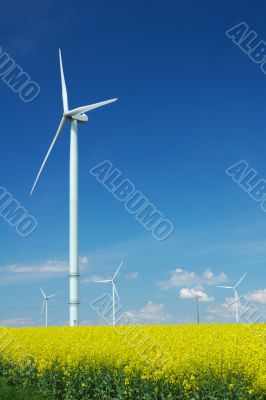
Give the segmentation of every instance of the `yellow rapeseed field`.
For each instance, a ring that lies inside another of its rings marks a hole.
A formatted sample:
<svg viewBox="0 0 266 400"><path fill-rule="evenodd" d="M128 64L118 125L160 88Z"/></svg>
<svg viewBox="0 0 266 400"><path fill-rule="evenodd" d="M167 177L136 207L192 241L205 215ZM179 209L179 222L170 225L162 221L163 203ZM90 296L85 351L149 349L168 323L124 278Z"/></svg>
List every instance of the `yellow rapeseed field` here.
<svg viewBox="0 0 266 400"><path fill-rule="evenodd" d="M24 384L32 382L36 379L47 383L47 394L49 390L48 375L51 383L51 373L55 383L55 377L60 380L66 399L99 398L97 397L85 397L84 393L90 391L88 380L89 374L100 375L104 379L105 370L111 372L114 377L119 370L120 382L123 380L124 390L127 386L136 385L136 376L139 382L147 382L152 385L155 394L159 389L158 381L172 388L179 387L185 398L203 388L205 377L212 376L212 380L225 381L231 391L236 385L238 375L245 381L245 391L252 397L253 393L261 393L261 400L266 393L266 325L258 324L256 325L212 325L160 326L92 327L19 328L0 328L1 372L14 380L21 376ZM68 393L67 387L71 385L82 393L75 395ZM176 397L169 395L169 399ZM150 398L164 398L159 396Z"/></svg>

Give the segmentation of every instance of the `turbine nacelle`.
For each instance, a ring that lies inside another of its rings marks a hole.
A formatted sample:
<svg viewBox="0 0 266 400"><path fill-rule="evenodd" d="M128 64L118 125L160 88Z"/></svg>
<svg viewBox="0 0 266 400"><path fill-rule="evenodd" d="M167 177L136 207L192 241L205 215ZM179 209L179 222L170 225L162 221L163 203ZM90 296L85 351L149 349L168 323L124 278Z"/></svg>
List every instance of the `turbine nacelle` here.
<svg viewBox="0 0 266 400"><path fill-rule="evenodd" d="M72 116L66 116L67 118L76 120L80 123L84 123L88 122L89 119L87 115L83 113L79 114L76 114Z"/></svg>

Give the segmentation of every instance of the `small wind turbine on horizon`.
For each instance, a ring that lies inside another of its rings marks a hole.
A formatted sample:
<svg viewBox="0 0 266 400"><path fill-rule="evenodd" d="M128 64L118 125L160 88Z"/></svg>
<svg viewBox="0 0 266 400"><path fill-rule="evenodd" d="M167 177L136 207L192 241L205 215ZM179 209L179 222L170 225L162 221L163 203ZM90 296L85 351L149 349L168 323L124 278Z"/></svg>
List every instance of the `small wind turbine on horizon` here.
<svg viewBox="0 0 266 400"><path fill-rule="evenodd" d="M116 284L117 279L116 279L123 264L123 262L122 260L114 275L112 279L102 280L93 281L93 283L112 283L112 323L114 327L116 324L116 319L115 300L115 295L120 301L120 298L117 291Z"/></svg>
<svg viewBox="0 0 266 400"><path fill-rule="evenodd" d="M246 277L247 273L245 273L239 280L236 284L235 286L216 286L219 288L229 289L234 290L235 304L235 310L236 322L238 325L239 321L239 318L238 309L240 301L240 299L238 293L236 289L238 288L240 284L244 279Z"/></svg>
<svg viewBox="0 0 266 400"><path fill-rule="evenodd" d="M56 296L58 294L54 294L47 296L46 295L41 287L40 286L40 290L43 296L43 303L41 311L41 315L43 313L44 307L45 309L45 325L47 328L48 324L48 300Z"/></svg>
<svg viewBox="0 0 266 400"><path fill-rule="evenodd" d="M75 326L79 324L79 266L78 243L78 123L85 123L88 121L88 117L85 113L113 102L117 100L116 98L109 100L89 105L76 108L69 110L67 92L60 48L59 51L59 55L63 105L63 115L57 131L45 157L31 190L30 195L32 195L44 167L64 126L67 122L71 122L70 139L70 162L69 185L69 255L69 298L70 326Z"/></svg>
<svg viewBox="0 0 266 400"><path fill-rule="evenodd" d="M202 297L199 295L194 296L196 297L196 301L197 313L197 323L200 324L200 320L199 305L199 299Z"/></svg>

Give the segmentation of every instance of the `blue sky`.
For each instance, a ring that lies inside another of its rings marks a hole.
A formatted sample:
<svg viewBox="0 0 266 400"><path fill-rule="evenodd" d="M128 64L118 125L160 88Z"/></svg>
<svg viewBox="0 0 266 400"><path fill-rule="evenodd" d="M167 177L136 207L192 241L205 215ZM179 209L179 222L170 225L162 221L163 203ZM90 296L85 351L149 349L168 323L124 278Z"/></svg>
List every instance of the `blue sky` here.
<svg viewBox="0 0 266 400"><path fill-rule="evenodd" d="M65 129L44 171L34 195L30 198L29 192L41 162L51 142L62 115L62 106L58 54L59 46L62 52L70 106L74 107L115 97L119 98L118 102L89 114L90 121L79 129L80 161L80 197L81 321L85 324L104 323L88 304L110 289L87 282L95 276L107 277L115 270L121 259L125 260L118 285L123 309L143 323L183 323L195 321L195 299L181 299L181 289L200 290L208 296L200 304L202 321L230 322L234 320L232 312L226 307L230 293L217 289L216 284L233 284L245 272L249 272L239 291L263 313L265 309L266 212L225 173L225 169L242 159L257 171L260 178L266 178L265 150L266 102L266 77L259 67L225 35L225 31L244 20L258 35L259 39L266 40L265 18L266 6L249 1L221 2L174 1L132 2L112 0L108 2L77 1L73 10L73 2L3 1L0 19L2 48L41 88L40 94L33 102L25 103L0 79L1 113L0 186L4 186L38 221L38 228L30 237L22 238L4 219L0 219L1 250L0 263L0 323L10 325L42 325L40 318L41 298L39 288L40 284L48 293L59 292L58 296L50 303L49 316L50 324L66 324L68 319L68 180L69 128ZM174 225L174 234L159 243L88 171L104 160L110 160Z"/></svg>

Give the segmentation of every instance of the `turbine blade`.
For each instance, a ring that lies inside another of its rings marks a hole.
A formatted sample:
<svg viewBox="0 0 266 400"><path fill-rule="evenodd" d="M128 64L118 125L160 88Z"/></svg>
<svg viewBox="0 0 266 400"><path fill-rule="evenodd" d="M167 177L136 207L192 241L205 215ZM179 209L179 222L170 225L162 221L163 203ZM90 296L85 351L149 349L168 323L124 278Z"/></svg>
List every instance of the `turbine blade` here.
<svg viewBox="0 0 266 400"><path fill-rule="evenodd" d="M56 294L54 294L47 296L47 299L53 298L53 297L57 296L57 292Z"/></svg>
<svg viewBox="0 0 266 400"><path fill-rule="evenodd" d="M94 283L108 283L113 281L111 280L99 280L95 281L91 281Z"/></svg>
<svg viewBox="0 0 266 400"><path fill-rule="evenodd" d="M59 52L60 68L61 77L62 95L63 105L64 113L68 112L68 98L66 86L64 74L63 65L62 60L61 51L59 48Z"/></svg>
<svg viewBox="0 0 266 400"><path fill-rule="evenodd" d="M76 108L67 112L66 115L67 116L73 116L76 114L85 113L92 110L103 106L111 103L117 101L117 98L115 98L113 99L89 105Z"/></svg>
<svg viewBox="0 0 266 400"><path fill-rule="evenodd" d="M235 289L233 287L225 286L215 286L218 288L232 289Z"/></svg>
<svg viewBox="0 0 266 400"><path fill-rule="evenodd" d="M115 293L119 301L120 301L120 298L117 291L115 283L113 281L114 289Z"/></svg>
<svg viewBox="0 0 266 400"><path fill-rule="evenodd" d="M41 315L43 312L46 300L44 298L43 304L41 310Z"/></svg>
<svg viewBox="0 0 266 400"><path fill-rule="evenodd" d="M44 292L40 286L40 289L42 293L44 298L46 298L46 296Z"/></svg>
<svg viewBox="0 0 266 400"><path fill-rule="evenodd" d="M35 188L41 174L47 160L58 138L65 124L67 118L63 117L59 125L58 129L54 138L51 144L43 162L36 178L30 193L30 197L31 196Z"/></svg>
<svg viewBox="0 0 266 400"><path fill-rule="evenodd" d="M240 279L235 286L235 288L237 288L246 276L247 274L246 272Z"/></svg>
<svg viewBox="0 0 266 400"><path fill-rule="evenodd" d="M122 260L113 277L113 279L114 281L117 276L122 266L124 261Z"/></svg>

